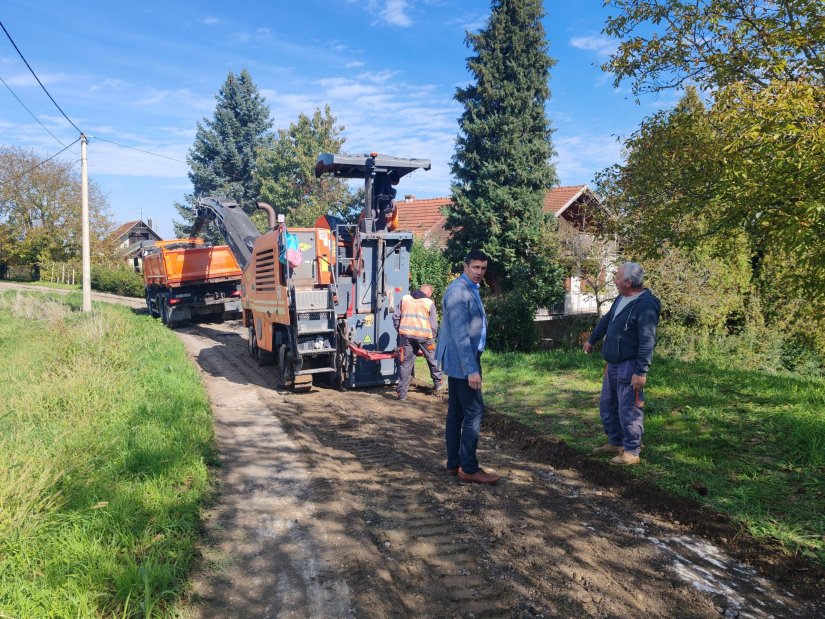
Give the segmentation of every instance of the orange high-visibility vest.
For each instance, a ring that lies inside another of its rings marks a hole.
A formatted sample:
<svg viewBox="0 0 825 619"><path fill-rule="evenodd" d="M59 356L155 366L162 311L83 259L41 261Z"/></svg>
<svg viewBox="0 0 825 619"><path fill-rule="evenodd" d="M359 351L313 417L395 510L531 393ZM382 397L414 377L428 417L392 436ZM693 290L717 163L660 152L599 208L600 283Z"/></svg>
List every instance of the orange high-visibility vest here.
<svg viewBox="0 0 825 619"><path fill-rule="evenodd" d="M433 334L430 322L430 308L435 304L430 298L424 297L417 300L410 295L406 295L402 298L401 307L401 317L399 327L399 333L404 336L422 339L429 339L433 338Z"/></svg>

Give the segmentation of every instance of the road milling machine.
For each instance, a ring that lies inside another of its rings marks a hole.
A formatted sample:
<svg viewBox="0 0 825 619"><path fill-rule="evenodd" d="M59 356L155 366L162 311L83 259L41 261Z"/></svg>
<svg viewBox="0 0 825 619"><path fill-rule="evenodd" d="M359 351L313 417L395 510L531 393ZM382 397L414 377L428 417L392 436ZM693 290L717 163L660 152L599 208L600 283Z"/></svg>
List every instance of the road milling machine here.
<svg viewBox="0 0 825 619"><path fill-rule="evenodd" d="M314 379L342 389L389 384L396 382L397 335L391 320L396 305L408 291L412 233L392 230L393 184L417 169L430 170L430 160L399 158L372 153L364 155L321 154L314 170L316 178L326 174L345 179L364 179L364 206L357 224L349 223L328 215L320 217L312 228L288 228L270 205L259 201L258 207L268 214L268 231L260 234L250 219L235 202L219 197L200 198L196 210L196 227L210 221L222 234L242 270L241 301L244 324L248 331L248 353L261 364L277 364L282 385L297 391L310 390Z"/></svg>

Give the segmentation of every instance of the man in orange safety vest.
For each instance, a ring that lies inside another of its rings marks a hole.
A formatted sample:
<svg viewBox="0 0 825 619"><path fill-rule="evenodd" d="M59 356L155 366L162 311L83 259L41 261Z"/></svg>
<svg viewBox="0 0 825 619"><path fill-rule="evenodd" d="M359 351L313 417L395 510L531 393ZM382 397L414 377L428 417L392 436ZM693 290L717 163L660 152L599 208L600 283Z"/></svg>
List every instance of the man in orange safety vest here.
<svg viewBox="0 0 825 619"><path fill-rule="evenodd" d="M440 391L443 387L443 374L434 360L435 342L438 326L435 304L431 299L433 289L431 285L425 284L416 291L404 296L393 314L393 322L399 333L399 376L397 388L398 400L406 400L416 356L420 350L428 364L435 391Z"/></svg>

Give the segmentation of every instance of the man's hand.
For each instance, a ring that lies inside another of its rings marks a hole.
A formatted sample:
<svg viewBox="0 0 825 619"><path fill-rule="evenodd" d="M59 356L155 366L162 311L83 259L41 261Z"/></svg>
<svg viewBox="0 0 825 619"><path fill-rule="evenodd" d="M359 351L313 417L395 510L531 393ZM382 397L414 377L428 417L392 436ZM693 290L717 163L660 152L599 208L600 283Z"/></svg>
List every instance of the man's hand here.
<svg viewBox="0 0 825 619"><path fill-rule="evenodd" d="M634 390L638 391L644 388L647 379L647 375L642 375L634 374L631 378L631 386Z"/></svg>
<svg viewBox="0 0 825 619"><path fill-rule="evenodd" d="M583 346L583 349L586 354L589 354L593 352L594 348L593 344L592 344L588 341L586 341Z"/></svg>
<svg viewBox="0 0 825 619"><path fill-rule="evenodd" d="M482 386L482 379L480 373L476 372L469 375L468 378L468 382L469 386L473 389L480 390Z"/></svg>

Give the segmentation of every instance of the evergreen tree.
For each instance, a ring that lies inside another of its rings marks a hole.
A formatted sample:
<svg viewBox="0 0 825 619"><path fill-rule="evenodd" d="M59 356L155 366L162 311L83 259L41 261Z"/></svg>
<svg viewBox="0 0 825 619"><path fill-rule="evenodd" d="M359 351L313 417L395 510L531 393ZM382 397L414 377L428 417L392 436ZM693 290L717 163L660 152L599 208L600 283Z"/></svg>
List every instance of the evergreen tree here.
<svg viewBox="0 0 825 619"><path fill-rule="evenodd" d="M542 245L550 222L543 216L542 205L547 189L557 183L557 175L550 160L554 153L551 141L552 130L544 108L550 94L548 83L550 70L555 61L548 56L548 45L541 19L544 14L541 0L493 0L491 16L485 28L476 34L468 34L466 41L476 54L467 59L467 66L474 77L474 82L456 92L455 99L464 106L456 148L451 164L453 208L447 215L447 228L453 232L447 249L449 257L458 263L470 248L482 248L491 258L487 280L497 294L512 286L511 273L516 267L539 268L553 257Z"/></svg>
<svg viewBox="0 0 825 619"><path fill-rule="evenodd" d="M315 179L314 168L319 154L323 152L340 153L346 139L341 136L344 126L336 126L336 119L331 113L330 106L326 106L324 110L316 109L312 117L300 113L297 123L291 123L288 129L279 129L271 145L258 152L256 179L260 182L262 199L275 207L278 212L285 214L287 224L291 226L312 226L320 215L330 214L351 220L357 217L357 194L351 191L346 180L327 175Z"/></svg>
<svg viewBox="0 0 825 619"><path fill-rule="evenodd" d="M189 177L193 185L193 193L185 196L186 204L175 203L178 214L184 219L184 223L174 222L175 234L182 238L190 235L193 218L192 208L200 196L219 195L235 200L250 215L255 211L260 192L260 184L254 176L257 149L267 142L272 123L264 97L260 94L249 73L244 69L238 74L230 73L216 96L217 103L212 121L205 118L197 124L197 131L194 143L187 156L190 168Z"/></svg>

